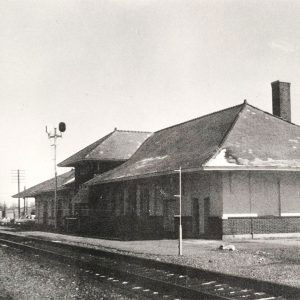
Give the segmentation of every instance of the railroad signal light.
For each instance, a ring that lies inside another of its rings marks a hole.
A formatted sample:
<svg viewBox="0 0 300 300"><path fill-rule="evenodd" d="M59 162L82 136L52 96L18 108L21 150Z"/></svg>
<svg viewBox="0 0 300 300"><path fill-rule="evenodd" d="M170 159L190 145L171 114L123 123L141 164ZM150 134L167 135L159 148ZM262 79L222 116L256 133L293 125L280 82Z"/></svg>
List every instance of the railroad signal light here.
<svg viewBox="0 0 300 300"><path fill-rule="evenodd" d="M59 125L59 131L61 132L65 132L66 128L66 124L64 122L60 122Z"/></svg>
<svg viewBox="0 0 300 300"><path fill-rule="evenodd" d="M54 176L55 180L54 199L54 226L56 230L57 228L58 223L57 220L57 179L56 160L56 156L57 140L58 138L62 138L62 133L65 132L66 128L66 124L64 122L60 122L58 126L58 127L60 133L61 134L57 133L57 129L55 126L54 129L54 133L49 132L46 125L46 132L50 140L53 139L53 143L54 144L50 145L54 147Z"/></svg>

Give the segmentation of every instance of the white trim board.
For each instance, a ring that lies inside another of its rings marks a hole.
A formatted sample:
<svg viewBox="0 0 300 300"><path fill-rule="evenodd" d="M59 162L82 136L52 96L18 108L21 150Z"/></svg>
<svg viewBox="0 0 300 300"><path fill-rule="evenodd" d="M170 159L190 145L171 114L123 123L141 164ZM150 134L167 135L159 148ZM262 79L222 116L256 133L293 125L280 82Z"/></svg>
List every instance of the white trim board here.
<svg viewBox="0 0 300 300"><path fill-rule="evenodd" d="M254 217L258 217L258 214L256 213L242 213L238 214L239 213L235 214L224 214L222 215L222 219L235 218L245 218ZM295 212L291 213L281 213L280 216L283 217L300 217L300 212Z"/></svg>
<svg viewBox="0 0 300 300"><path fill-rule="evenodd" d="M237 166L203 166L202 170L205 171L282 171L287 172L285 171L292 172L299 172L300 170L300 168L298 167L286 167L266 166L242 166L235 165Z"/></svg>
<svg viewBox="0 0 300 300"><path fill-rule="evenodd" d="M284 217L285 217L300 216L300 213L295 212L293 213L281 213L281 216Z"/></svg>

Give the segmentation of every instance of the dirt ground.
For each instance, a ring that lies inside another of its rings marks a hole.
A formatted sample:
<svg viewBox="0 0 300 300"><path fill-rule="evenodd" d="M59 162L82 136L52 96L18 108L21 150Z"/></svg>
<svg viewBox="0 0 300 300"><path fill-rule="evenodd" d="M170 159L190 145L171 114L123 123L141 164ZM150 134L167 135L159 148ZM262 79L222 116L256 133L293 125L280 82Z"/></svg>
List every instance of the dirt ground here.
<svg viewBox="0 0 300 300"><path fill-rule="evenodd" d="M70 236L43 232L23 232L18 234L45 238L57 241L75 244L138 256L150 258L157 260L181 264L219 272L247 277L289 285L300 288L300 239L279 239L257 240L237 240L224 242L216 240L183 240L183 256L178 256L178 242L174 240L129 241L120 241ZM230 245L234 245L236 250L232 251L219 249L220 245Z"/></svg>

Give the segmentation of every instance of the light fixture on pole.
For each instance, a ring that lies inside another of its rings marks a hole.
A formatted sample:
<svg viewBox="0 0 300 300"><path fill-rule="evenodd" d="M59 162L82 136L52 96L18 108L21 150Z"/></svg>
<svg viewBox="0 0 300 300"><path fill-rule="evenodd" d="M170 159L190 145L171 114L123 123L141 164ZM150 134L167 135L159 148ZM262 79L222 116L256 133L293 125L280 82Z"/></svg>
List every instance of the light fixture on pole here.
<svg viewBox="0 0 300 300"><path fill-rule="evenodd" d="M176 195L174 196L179 198L179 230L178 235L179 243L178 247L179 253L178 253L181 257L182 253L182 211L181 213L182 207L182 170L180 166L179 170L175 170L175 172L179 172L179 195Z"/></svg>
<svg viewBox="0 0 300 300"><path fill-rule="evenodd" d="M57 133L57 129L58 128L54 127L53 133L49 132L46 125L46 132L50 140L53 139L53 144L50 145L53 146L54 152L54 177L55 181L54 196L54 226L56 230L58 226L57 221L57 173L56 160L57 142L57 138L62 138L62 133L65 132L66 128L66 124L64 122L60 122L59 125L58 129L60 133Z"/></svg>

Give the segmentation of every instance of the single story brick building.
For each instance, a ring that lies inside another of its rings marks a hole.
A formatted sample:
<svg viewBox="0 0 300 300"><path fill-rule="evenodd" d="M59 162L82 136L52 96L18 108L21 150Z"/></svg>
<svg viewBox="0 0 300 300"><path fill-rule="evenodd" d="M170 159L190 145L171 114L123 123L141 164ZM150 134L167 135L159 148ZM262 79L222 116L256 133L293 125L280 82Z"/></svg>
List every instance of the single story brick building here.
<svg viewBox="0 0 300 300"><path fill-rule="evenodd" d="M131 157L127 162L112 170L99 175L87 182L90 190L90 204L96 213L98 231L106 235L140 237L171 237L177 234L179 206L176 196L179 191L178 174L175 170L182 167L182 195L183 237L216 237L220 238L244 236L248 237L269 234L300 235L300 126L291 123L290 94L290 83L276 81L272 83L273 99L273 115L257 108L244 101L242 104L158 131L152 134Z"/></svg>

